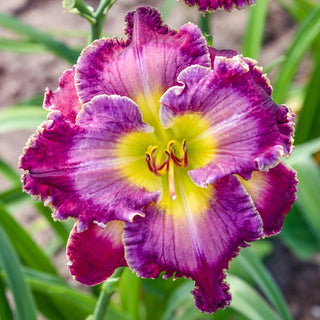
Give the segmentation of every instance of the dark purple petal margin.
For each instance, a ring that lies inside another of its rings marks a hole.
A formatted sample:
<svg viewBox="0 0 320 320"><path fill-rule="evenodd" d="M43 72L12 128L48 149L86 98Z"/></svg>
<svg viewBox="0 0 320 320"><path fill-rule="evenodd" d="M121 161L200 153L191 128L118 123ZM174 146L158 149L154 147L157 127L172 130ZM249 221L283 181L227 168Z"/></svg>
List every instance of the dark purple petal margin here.
<svg viewBox="0 0 320 320"><path fill-rule="evenodd" d="M258 213L252 206L252 202L236 177L230 176L216 182L213 186L212 194L208 204L208 211L194 214L191 207L186 208L184 217L175 216L175 212L165 212L155 204L148 205L144 210L146 215L144 219L138 217L131 223L125 223L124 232L125 254L129 266L139 276L149 278L157 278L161 272L166 271L165 279L173 274L177 277L183 276L187 278L192 278L195 282L195 288L192 293L194 294L196 306L203 312L214 312L219 308L223 308L230 303L231 298L228 292L229 287L225 281L225 271L228 267L230 260L237 255L240 247L247 246L246 242L256 240L262 236L262 221Z"/></svg>
<svg viewBox="0 0 320 320"><path fill-rule="evenodd" d="M88 229L82 232L77 232L77 226L76 224L71 232L67 246L67 256L69 261L68 265L71 273L76 280L86 285L95 285L102 282L112 275L116 268L124 266L128 266L124 257L124 247L122 241L123 227L123 223L119 221L110 221L103 229L95 224L91 224Z"/></svg>
<svg viewBox="0 0 320 320"><path fill-rule="evenodd" d="M179 32L170 29L162 23L159 11L146 7L142 7L127 15L126 19L127 25L125 32L128 36L128 40L108 39L97 40L83 51L76 67L76 83L81 101L86 102L99 94L116 94L129 97L135 101L140 96L151 97L155 93L160 95L171 86L175 84L178 74L187 67L194 64L199 64L205 66L210 66L210 60L206 42L198 27L190 23L183 26Z"/></svg>
<svg viewBox="0 0 320 320"><path fill-rule="evenodd" d="M49 119L38 130L37 134L30 139L21 160L21 168L27 171L23 177L23 189L34 196L40 195L47 205L53 205L55 219L65 219L72 217L79 219L78 226L79 230L84 230L94 221L105 223L113 219L126 220L131 221L135 215L144 215L140 210L147 204L157 199L159 193L149 193L125 180L119 172L123 163L117 159L114 153L118 139L124 134L148 129L141 119L141 113L135 104L128 98L115 96L98 96L83 107L76 124L71 124L59 113L53 112L49 115Z"/></svg>
<svg viewBox="0 0 320 320"><path fill-rule="evenodd" d="M270 236L279 233L282 227L285 215L289 212L296 199L297 183L296 172L285 164L283 161L281 163L267 172L257 171L254 172L252 177L248 182L243 180L243 185L247 190L261 216L263 223L264 232L266 236Z"/></svg>
<svg viewBox="0 0 320 320"><path fill-rule="evenodd" d="M198 6L200 11L204 12L207 11L213 11L222 8L228 11L230 11L234 8L241 9L243 9L250 5L254 4L256 0L184 0L187 5L190 6Z"/></svg>

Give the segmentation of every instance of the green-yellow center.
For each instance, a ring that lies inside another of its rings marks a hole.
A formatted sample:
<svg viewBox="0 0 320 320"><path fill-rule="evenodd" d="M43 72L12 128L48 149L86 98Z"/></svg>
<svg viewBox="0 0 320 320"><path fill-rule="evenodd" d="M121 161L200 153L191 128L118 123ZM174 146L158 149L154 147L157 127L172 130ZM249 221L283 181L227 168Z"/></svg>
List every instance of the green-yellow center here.
<svg viewBox="0 0 320 320"><path fill-rule="evenodd" d="M150 192L160 191L161 193L159 204L163 209L176 215L183 214L188 206L194 213L203 211L207 205L210 194L210 188L203 188L196 186L188 175L188 171L194 169L199 168L209 163L214 158L215 150L215 146L213 136L210 130L210 125L203 115L199 113L189 113L173 118L168 129L162 127L159 117L155 116L154 112L145 114L144 111L147 108L141 107L145 122L149 123L154 129L152 133L142 132L129 133L122 138L117 145L116 153L116 157L121 163L121 172L125 178L130 180L134 184Z"/></svg>

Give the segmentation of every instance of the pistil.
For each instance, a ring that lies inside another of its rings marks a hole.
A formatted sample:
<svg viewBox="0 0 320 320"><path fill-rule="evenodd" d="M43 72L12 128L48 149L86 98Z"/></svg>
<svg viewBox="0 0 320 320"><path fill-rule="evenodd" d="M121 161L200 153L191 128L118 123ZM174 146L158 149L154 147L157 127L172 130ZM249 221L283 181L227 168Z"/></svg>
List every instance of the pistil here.
<svg viewBox="0 0 320 320"><path fill-rule="evenodd" d="M165 150L164 151L165 155L165 159L161 165L157 165L156 158L156 153L159 148L158 144L154 146L149 146L146 153L146 160L148 167L148 169L152 172L157 176L162 176L168 172L168 177L170 196L172 200L175 200L177 196L176 196L174 180L174 167L181 167L185 169L188 167L187 148L186 144L186 140L184 139L181 144L181 149L178 157L175 153L174 144L180 144L178 141L174 140L169 141Z"/></svg>

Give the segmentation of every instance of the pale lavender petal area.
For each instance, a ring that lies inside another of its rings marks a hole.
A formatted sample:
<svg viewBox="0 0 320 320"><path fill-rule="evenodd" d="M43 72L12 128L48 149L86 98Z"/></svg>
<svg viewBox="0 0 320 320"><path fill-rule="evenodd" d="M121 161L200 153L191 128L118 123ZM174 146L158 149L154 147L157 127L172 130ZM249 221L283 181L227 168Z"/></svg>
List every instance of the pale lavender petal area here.
<svg viewBox="0 0 320 320"><path fill-rule="evenodd" d="M190 6L198 6L200 11L204 12L207 11L213 11L218 9L221 8L225 10L230 11L234 8L241 9L243 9L250 5L254 4L256 0L184 0L187 5Z"/></svg>
<svg viewBox="0 0 320 320"><path fill-rule="evenodd" d="M116 94L129 97L136 101L143 95L148 102L153 101L153 95L161 95L166 89L175 84L178 74L189 65L197 64L210 67L210 59L205 39L197 26L189 23L181 27L179 32L170 29L163 25L158 11L147 7L142 7L126 16L127 26L125 32L128 36L128 40L108 39L97 40L83 51L76 67L76 83L81 101L86 102L98 94Z"/></svg>
<svg viewBox="0 0 320 320"><path fill-rule="evenodd" d="M59 86L57 90L53 92L50 88L46 88L44 100L43 107L48 110L56 110L60 111L67 121L74 123L77 115L81 108L81 104L78 97L75 85L74 74L75 76L75 67L72 68L65 71L59 80Z"/></svg>
<svg viewBox="0 0 320 320"><path fill-rule="evenodd" d="M103 224L114 219L131 221L135 215L145 215L141 210L145 205L157 199L159 193L149 193L126 180L120 173L121 166L128 164L114 155L117 142L123 135L132 132L145 131L150 129L141 121L141 114L137 106L128 98L116 96L97 96L84 106L78 117L78 122L74 124L67 122L60 113L52 112L49 116L49 120L44 123L30 140L21 161L21 168L27 171L23 177L24 189L32 195L40 195L47 205L53 205L55 219L78 218L78 227L79 231L86 229L93 220Z"/></svg>
<svg viewBox="0 0 320 320"><path fill-rule="evenodd" d="M178 80L182 85L170 88L161 98L160 118L165 127L171 127L174 117L179 117L185 114L196 113L201 114L210 124L210 128L201 134L211 138L215 150L215 154L211 162L204 167L192 170L189 173L194 182L201 186L206 186L227 175L236 173L248 179L254 170L266 170L277 165L282 156L288 156L292 150L294 126L294 116L285 105L276 105L272 100L266 90L257 83L252 75L251 68L242 57L236 56L229 58L225 56L215 56L213 70L199 66L192 66L186 69L179 75Z"/></svg>
<svg viewBox="0 0 320 320"><path fill-rule="evenodd" d="M174 212L161 212L161 207L152 203L143 210L146 214L145 218L137 218L131 223L124 223L124 235L125 253L128 265L138 276L150 278L158 277L161 272L166 271L165 278L174 274L179 277L192 278L195 282L194 294L196 306L203 312L214 312L218 309L229 305L231 298L228 292L229 287L225 281L225 271L228 267L230 260L238 254L240 247L247 246L246 242L256 240L263 235L262 221L257 211L252 205L250 198L238 179L234 176L230 176L216 182L212 187L212 194L207 205L207 211L194 213L186 202L185 214L181 216Z"/></svg>
<svg viewBox="0 0 320 320"><path fill-rule="evenodd" d="M84 232L77 232L77 225L75 224L71 232L67 246L67 257L69 261L68 264L71 275L78 281L86 285L92 286L102 282L112 275L116 268L128 265L127 264L124 255L124 247L122 242L123 228L123 222L119 221L110 221L103 229L95 224L91 224Z"/></svg>
<svg viewBox="0 0 320 320"><path fill-rule="evenodd" d="M264 232L266 236L270 236L279 233L282 227L285 215L289 212L296 199L296 193L298 180L297 180L295 171L289 167L283 162L266 172L258 171L254 171L252 178L248 181L243 181L242 183L251 197L263 221Z"/></svg>

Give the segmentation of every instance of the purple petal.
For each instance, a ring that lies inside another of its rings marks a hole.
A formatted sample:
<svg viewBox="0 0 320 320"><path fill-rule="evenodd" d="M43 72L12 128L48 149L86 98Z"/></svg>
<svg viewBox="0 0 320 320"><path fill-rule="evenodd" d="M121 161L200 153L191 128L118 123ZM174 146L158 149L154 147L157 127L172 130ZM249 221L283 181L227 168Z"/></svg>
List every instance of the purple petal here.
<svg viewBox="0 0 320 320"><path fill-rule="evenodd" d="M195 64L210 66L210 60L206 42L198 27L189 23L182 27L179 32L170 29L162 23L159 12L154 9L141 7L134 12L128 14L126 18L127 26L125 31L128 36L128 41L113 39L101 39L96 41L82 52L76 68L76 81L80 99L85 103L98 94L116 94L129 97L136 101L142 96L149 101L154 101L154 95L160 96L166 89L175 84L178 74L186 67Z"/></svg>
<svg viewBox="0 0 320 320"><path fill-rule="evenodd" d="M211 67L214 68L214 64L215 58L220 56L228 58L232 58L232 57L236 56L246 64L247 64L249 68L249 72L251 76L256 83L258 85L263 89L264 89L269 96L271 96L272 90L272 88L269 80L265 74L263 74L263 70L261 67L257 66L257 62L255 60L248 58L246 58L241 55L236 51L232 50L218 50L214 48L208 46L211 62Z"/></svg>
<svg viewBox="0 0 320 320"><path fill-rule="evenodd" d="M224 270L228 268L229 261L238 253L240 247L247 246L246 242L256 240L263 235L262 230L262 222L258 213L252 206L251 200L239 181L236 177L230 176L216 182L211 188L205 210L200 212L194 212L194 199L191 194L182 194L183 211L164 211L159 204L152 203L145 208L146 218L137 217L133 223L125 223L124 232L124 238L126 257L129 266L138 276L156 278L163 271L167 272L165 278L172 275L190 277L195 281L195 288L192 293L194 294L197 307L203 312L215 312L218 308L222 308L230 303L231 298L228 292L228 285L224 282L225 276ZM174 200L171 208L175 208Z"/></svg>
<svg viewBox="0 0 320 320"><path fill-rule="evenodd" d="M56 91L52 92L49 88L46 89L43 107L48 110L59 110L65 118L73 124L77 115L81 108L81 104L78 97L76 89L74 79L75 69L73 66L73 69L67 70L63 73L62 77L59 80L59 87Z"/></svg>
<svg viewBox="0 0 320 320"><path fill-rule="evenodd" d="M264 226L264 232L266 236L270 236L279 233L282 227L285 214L289 212L296 199L296 187L297 183L296 172L287 166L283 162L271 169L267 172L255 171L249 181L243 181L243 184L253 201L262 218Z"/></svg>
<svg viewBox="0 0 320 320"><path fill-rule="evenodd" d="M140 210L148 203L157 199L159 193L149 193L124 179L120 172L121 166L126 163L121 159L117 159L115 152L118 140L125 134L138 131L144 131L148 129L141 119L141 114L137 106L129 98L114 96L98 96L83 107L82 111L78 117L78 123L74 124L65 121L62 115L52 112L48 121L44 123L35 136L31 138L21 160L21 168L28 171L23 177L24 189L34 195L40 195L47 205L52 204L55 210L54 217L58 219L65 219L69 217L79 218L78 227L79 231L87 228L91 222L106 223L112 219L125 220L131 221L135 215L144 215Z"/></svg>
<svg viewBox="0 0 320 320"><path fill-rule="evenodd" d="M71 232L67 247L67 256L69 261L68 265L69 265L70 272L76 280L86 285L95 285L102 282L112 275L116 268L127 265L124 255L124 247L122 242L123 228L123 222L119 221L111 221L103 228L99 227L95 224L91 224L88 229L82 232L77 232L77 228L76 224Z"/></svg>
<svg viewBox="0 0 320 320"><path fill-rule="evenodd" d="M222 8L228 11L230 11L234 8L241 9L243 9L250 5L254 4L256 0L185 0L185 3L189 6L198 6L200 11L204 12L207 11L213 11Z"/></svg>
<svg viewBox="0 0 320 320"><path fill-rule="evenodd" d="M211 137L216 152L212 161L202 168L191 170L190 175L197 185L205 186L229 174L237 173L245 177L249 177L253 170L265 170L278 164L281 156L287 156L291 153L292 147L294 126L293 115L285 105L276 105L265 90L256 82L249 65L239 56L228 58L224 56L216 56L213 69L197 66L192 66L183 71L178 78L182 85L170 88L161 99L160 117L164 127L171 127L174 118L187 114L194 113L200 114L207 120L210 125L209 129L201 134Z"/></svg>

